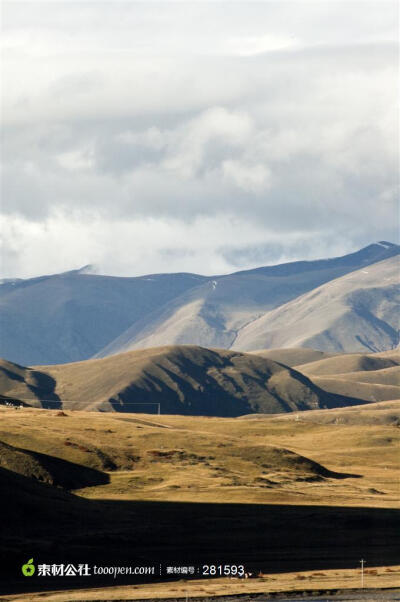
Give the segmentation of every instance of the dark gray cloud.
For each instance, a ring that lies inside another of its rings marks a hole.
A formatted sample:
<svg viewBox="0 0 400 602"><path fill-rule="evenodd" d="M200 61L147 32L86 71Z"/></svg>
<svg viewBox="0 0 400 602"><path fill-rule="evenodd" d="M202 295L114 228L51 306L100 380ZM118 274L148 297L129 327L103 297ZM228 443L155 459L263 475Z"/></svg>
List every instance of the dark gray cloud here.
<svg viewBox="0 0 400 602"><path fill-rule="evenodd" d="M395 3L387 2L299 2L231 3L227 12L225 3L46 3L44 11L36 2L4 4L4 39L2 185L3 242L2 265L5 276L24 276L98 262L103 272L128 274L174 270L219 272L260 263L345 252L376 239L395 239L398 144L395 95L396 59ZM49 245L58 245L58 253L49 253Z"/></svg>

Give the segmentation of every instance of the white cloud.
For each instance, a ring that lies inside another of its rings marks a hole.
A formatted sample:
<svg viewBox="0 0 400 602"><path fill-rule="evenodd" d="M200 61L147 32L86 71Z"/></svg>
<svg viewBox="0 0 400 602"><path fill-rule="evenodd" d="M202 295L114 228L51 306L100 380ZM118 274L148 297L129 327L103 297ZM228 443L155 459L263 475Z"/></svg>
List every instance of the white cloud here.
<svg viewBox="0 0 400 602"><path fill-rule="evenodd" d="M328 249L333 253L352 250L351 243L341 234L330 240L327 232L318 240L306 231L294 231L287 234L283 241L281 233L251 221L239 219L234 215L220 214L195 218L189 222L170 218L118 219L107 222L93 212L76 210L68 213L57 212L38 223L20 217L8 216L4 218L1 257L7 260L2 272L3 277L26 277L81 268L84 262L94 264L98 273L126 276L135 276L158 272L181 271L209 274L229 273L239 268L251 268L259 259L259 250L267 246L267 252L273 250L275 261L287 261L304 258L304 254L314 257L326 255ZM299 244L302 250L298 256Z"/></svg>
<svg viewBox="0 0 400 602"><path fill-rule="evenodd" d="M167 157L161 165L168 170L173 170L185 178L193 177L199 170L206 168L210 153L215 152L215 148L221 153L226 153L231 149L240 148L247 144L252 131L252 121L246 113L233 112L221 107L213 107L200 114L196 117L173 132L169 132L167 147Z"/></svg>
<svg viewBox="0 0 400 602"><path fill-rule="evenodd" d="M14 245L6 231L3 255L4 271L33 274L98 260L110 270L125 270L103 232L112 231L114 238L125 242L123 221L131 226L142 246L132 248L149 272L182 268L206 272L201 263L213 265L216 271L230 268L221 247L244 258L254 239L265 249L256 261L267 262L271 259L266 242L277 235L307 255L313 252L304 240L324 235L323 249L328 254L337 250L337 233L342 231L341 248L396 237L398 135L395 80L397 76L395 2L298 2L241 3L217 3L47 3L45 12L35 3L6 2L3 7L4 44L2 109L4 126L0 209L10 227L30 247ZM206 249L192 224L208 238L200 223L217 224L215 231L223 232L222 215L242 224L248 238L239 242L238 231L228 228L221 243L215 235ZM63 245L59 254L47 255L46 243L51 235ZM172 241L190 231L191 246L171 246ZM82 233L82 244L74 244Z"/></svg>
<svg viewBox="0 0 400 602"><path fill-rule="evenodd" d="M90 149L77 149L57 155L57 159L60 165L64 168L71 171L91 169L94 165L93 155L93 151Z"/></svg>
<svg viewBox="0 0 400 602"><path fill-rule="evenodd" d="M300 45L298 41L294 37L270 35L240 37L228 39L225 48L227 53L230 54L246 57L264 53L293 48Z"/></svg>
<svg viewBox="0 0 400 602"><path fill-rule="evenodd" d="M225 179L226 178L233 181L238 187L246 191L255 192L253 193L264 191L269 188L269 182L271 175L270 170L265 166L261 164L247 165L235 160L227 160L222 163L222 168Z"/></svg>

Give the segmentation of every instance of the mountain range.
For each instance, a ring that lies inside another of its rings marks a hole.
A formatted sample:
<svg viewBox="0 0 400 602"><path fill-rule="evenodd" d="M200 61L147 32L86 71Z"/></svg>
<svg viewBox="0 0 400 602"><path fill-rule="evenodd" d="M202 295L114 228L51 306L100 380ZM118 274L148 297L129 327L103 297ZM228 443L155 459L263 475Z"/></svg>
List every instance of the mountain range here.
<svg viewBox="0 0 400 602"><path fill-rule="evenodd" d="M278 347L311 347L317 350L332 352L378 352L395 348L398 344L399 287L400 277L398 258L400 246L381 240L354 253L340 257L310 261L301 261L253 269L220 276L204 276L186 273L152 275L136 277L116 277L94 274L85 268L64 273L28 279L7 279L0 284L0 355L10 361L24 365L58 364L102 357L132 350L170 345L195 345L245 351Z"/></svg>

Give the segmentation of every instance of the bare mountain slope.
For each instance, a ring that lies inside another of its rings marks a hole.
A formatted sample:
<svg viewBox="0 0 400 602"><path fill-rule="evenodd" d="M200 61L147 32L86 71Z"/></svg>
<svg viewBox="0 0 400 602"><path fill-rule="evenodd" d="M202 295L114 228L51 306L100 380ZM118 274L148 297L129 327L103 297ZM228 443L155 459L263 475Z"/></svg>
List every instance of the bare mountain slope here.
<svg viewBox="0 0 400 602"><path fill-rule="evenodd" d="M143 319L136 322L127 330L93 357L102 357L131 350L174 344L180 345L191 344L212 347L230 348L236 337L237 328L259 316L262 312L261 307L249 302L239 307L241 302L240 296L241 290L239 286L238 294L235 298L236 304L213 298L218 281L211 281L179 297Z"/></svg>
<svg viewBox="0 0 400 602"><path fill-rule="evenodd" d="M213 277L170 301L133 323L128 329L93 356L101 357L130 350L172 344L196 344L205 346L241 349L242 341L242 332L247 332L245 325L258 324L257 319L268 311L278 307L321 285L361 267L367 266L381 259L392 256L399 252L399 247L388 243L373 244L355 253L342 257L326 260L296 262L241 272L225 276ZM262 337L258 348L266 346ZM243 349L256 349L252 344ZM355 350L350 346L347 351Z"/></svg>
<svg viewBox="0 0 400 602"><path fill-rule="evenodd" d="M136 321L177 296L208 279L194 274L159 274L134 278L111 277L92 274L83 269L59 274L24 280L6 281L0 284L0 356L24 365L57 363L83 360L93 355Z"/></svg>
<svg viewBox="0 0 400 602"><path fill-rule="evenodd" d="M7 279L0 282L0 356L23 365L48 364L77 361L136 348L168 344L196 344L228 348L233 345L239 329L264 313L340 276L400 253L400 246L382 242L370 245L356 252L337 258L312 261L301 261L255 269L222 276L202 276L194 274L159 274L130 278L96 275L85 268L64 273L28 279Z"/></svg>
<svg viewBox="0 0 400 602"><path fill-rule="evenodd" d="M69 408L110 410L134 412L156 412L159 403L163 414L235 416L252 412L273 413L328 407L337 407L359 403L359 400L323 392L305 376L294 370L270 360L253 355L223 350L207 349L194 346L171 346L130 352L102 359L66 364L25 369L24 381L30 378L31 372L42 375L51 385L51 392L55 399L54 404ZM45 390L30 392L31 405L40 406L48 394ZM4 382L3 391L10 397L10 383Z"/></svg>
<svg viewBox="0 0 400 602"><path fill-rule="evenodd" d="M334 352L341 351L381 351L393 348L398 345L400 294L400 278L399 261L397 257L393 257L336 279L313 290L274 310L270 311L241 329L233 345L233 349L254 350L263 348L296 347L309 347L324 351Z"/></svg>

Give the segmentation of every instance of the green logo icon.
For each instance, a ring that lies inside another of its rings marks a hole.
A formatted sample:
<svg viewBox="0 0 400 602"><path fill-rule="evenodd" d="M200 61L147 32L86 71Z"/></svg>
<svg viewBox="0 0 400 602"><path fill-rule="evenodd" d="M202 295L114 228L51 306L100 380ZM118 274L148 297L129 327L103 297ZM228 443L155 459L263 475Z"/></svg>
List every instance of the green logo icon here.
<svg viewBox="0 0 400 602"><path fill-rule="evenodd" d="M33 576L33 575L35 572L35 567L33 564L33 558L31 558L27 563L22 566L22 572L24 576L29 577Z"/></svg>

